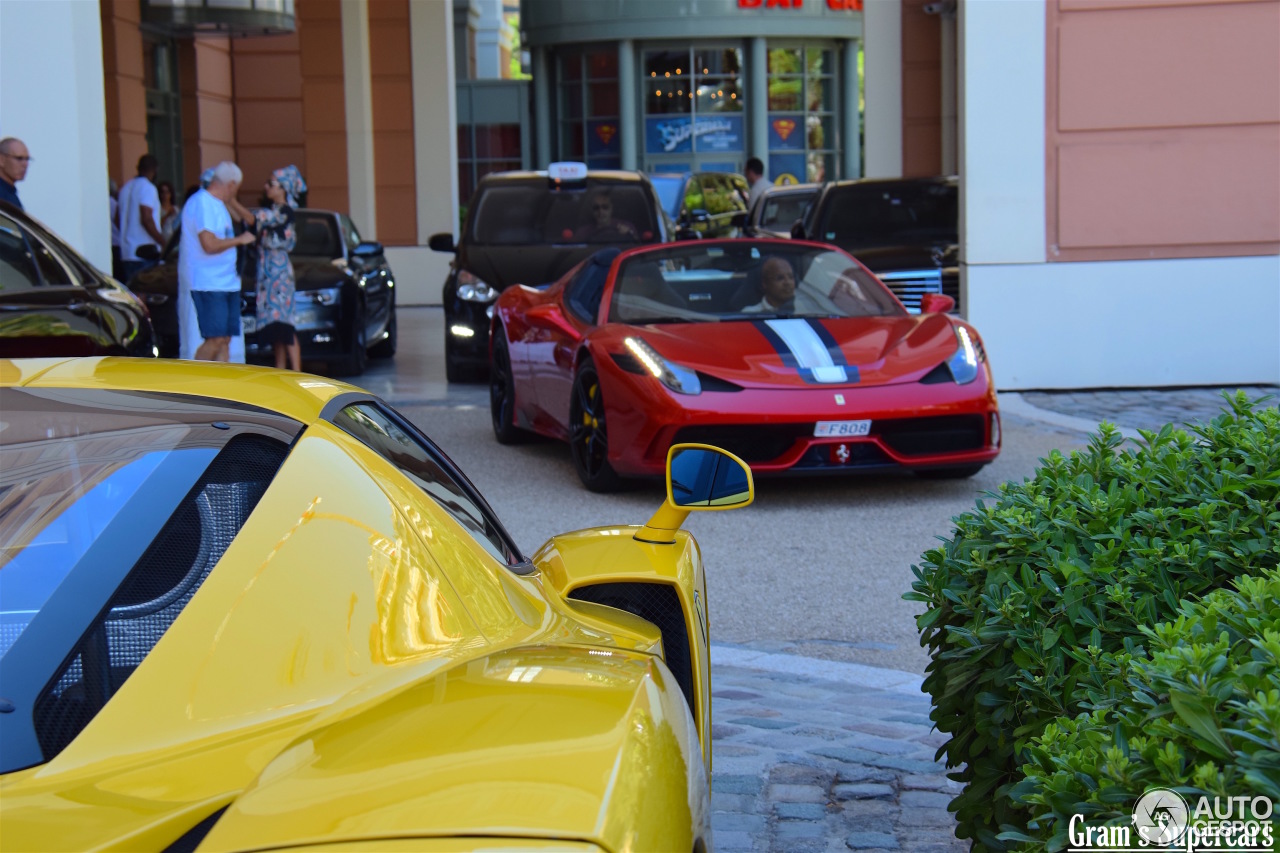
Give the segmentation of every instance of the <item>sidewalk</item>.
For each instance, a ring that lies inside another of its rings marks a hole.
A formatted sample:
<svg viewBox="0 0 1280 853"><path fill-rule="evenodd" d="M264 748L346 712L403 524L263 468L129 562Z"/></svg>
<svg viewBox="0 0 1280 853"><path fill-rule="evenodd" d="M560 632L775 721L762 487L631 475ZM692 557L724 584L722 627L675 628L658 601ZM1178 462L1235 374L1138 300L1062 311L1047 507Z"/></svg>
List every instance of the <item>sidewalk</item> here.
<svg viewBox="0 0 1280 853"><path fill-rule="evenodd" d="M912 673L786 654L781 643L775 648L714 643L712 823L716 850L733 851L911 851L915 853L963 853L970 845L954 837L955 820L945 808L959 788L933 756L946 737L931 730L929 697L920 692L921 676ZM1092 434L1101 420L1116 424L1127 437L1138 438L1138 429L1157 430L1166 423L1186 424L1212 420L1225 404L1220 389L1187 389L1001 393L1002 414ZM1272 394L1271 407L1280 399L1280 387L1253 386L1242 389L1253 399Z"/></svg>

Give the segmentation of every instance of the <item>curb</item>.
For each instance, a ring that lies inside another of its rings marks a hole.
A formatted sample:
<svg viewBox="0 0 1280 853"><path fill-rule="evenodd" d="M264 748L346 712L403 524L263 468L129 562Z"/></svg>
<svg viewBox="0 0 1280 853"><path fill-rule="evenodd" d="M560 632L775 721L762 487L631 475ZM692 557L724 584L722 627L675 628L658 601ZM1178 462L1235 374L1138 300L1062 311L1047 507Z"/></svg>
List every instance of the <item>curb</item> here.
<svg viewBox="0 0 1280 853"><path fill-rule="evenodd" d="M924 695L922 689L923 677L914 673L866 665L813 658L797 655L762 652L740 646L712 643L710 648L712 666L731 666L768 672L789 674L864 687L920 696Z"/></svg>
<svg viewBox="0 0 1280 853"><path fill-rule="evenodd" d="M1018 392L998 392L998 401L1001 412L1088 434L1097 433L1099 424L1091 420L1067 415L1037 407L1028 402ZM1117 425L1118 432L1127 439L1136 441L1142 437L1135 428Z"/></svg>

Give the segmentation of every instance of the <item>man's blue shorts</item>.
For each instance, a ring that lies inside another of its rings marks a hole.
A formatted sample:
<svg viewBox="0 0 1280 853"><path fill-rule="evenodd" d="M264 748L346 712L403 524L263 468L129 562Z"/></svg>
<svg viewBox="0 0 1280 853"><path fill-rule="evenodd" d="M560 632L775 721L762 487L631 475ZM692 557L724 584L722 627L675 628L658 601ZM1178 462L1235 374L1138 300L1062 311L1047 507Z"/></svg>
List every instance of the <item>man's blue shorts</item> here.
<svg viewBox="0 0 1280 853"><path fill-rule="evenodd" d="M241 334L240 311L241 294L237 291L222 291L192 290L191 294L196 311L200 333L203 338L232 337Z"/></svg>

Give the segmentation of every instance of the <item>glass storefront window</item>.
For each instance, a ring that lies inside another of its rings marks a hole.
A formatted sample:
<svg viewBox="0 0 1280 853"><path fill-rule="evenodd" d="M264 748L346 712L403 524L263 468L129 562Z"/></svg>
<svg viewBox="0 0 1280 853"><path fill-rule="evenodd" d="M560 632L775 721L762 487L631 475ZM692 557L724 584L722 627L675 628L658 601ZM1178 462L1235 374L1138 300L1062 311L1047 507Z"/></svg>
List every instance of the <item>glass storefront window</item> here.
<svg viewBox="0 0 1280 853"><path fill-rule="evenodd" d="M609 47L564 53L559 58L558 112L560 119L557 148L560 159L583 161L592 169L620 167L619 110L617 52L615 47Z"/></svg>
<svg viewBox="0 0 1280 853"><path fill-rule="evenodd" d="M521 128L519 124L472 125L459 124L457 128L459 184L459 201L465 205L473 193L480 178L487 174L501 171L518 170L522 168Z"/></svg>
<svg viewBox="0 0 1280 853"><path fill-rule="evenodd" d="M767 52L769 148L768 177L775 182L809 182L831 180L837 177L835 153L839 146L837 131L838 126L837 57L835 50L826 47L771 44Z"/></svg>
<svg viewBox="0 0 1280 853"><path fill-rule="evenodd" d="M745 106L742 52L738 47L703 46L695 49L646 50L643 55L642 88L645 115L644 152L645 168L654 171L700 170L713 161L717 167L740 171L745 160Z"/></svg>

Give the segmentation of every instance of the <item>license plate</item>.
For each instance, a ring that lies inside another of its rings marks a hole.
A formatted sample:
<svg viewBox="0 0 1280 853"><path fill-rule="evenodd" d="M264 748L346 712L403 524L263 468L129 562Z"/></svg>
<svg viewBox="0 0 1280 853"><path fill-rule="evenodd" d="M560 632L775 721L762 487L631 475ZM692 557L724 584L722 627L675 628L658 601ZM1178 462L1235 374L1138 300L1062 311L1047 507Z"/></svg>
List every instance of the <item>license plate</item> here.
<svg viewBox="0 0 1280 853"><path fill-rule="evenodd" d="M872 422L871 420L852 420L848 421L821 421L816 424L814 433L815 437L834 437L865 436L869 434Z"/></svg>

